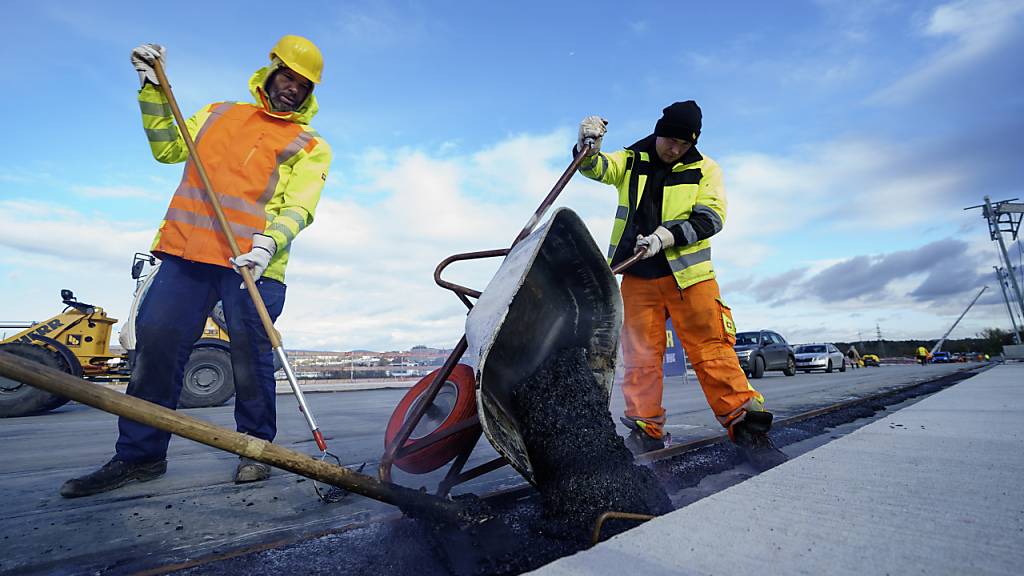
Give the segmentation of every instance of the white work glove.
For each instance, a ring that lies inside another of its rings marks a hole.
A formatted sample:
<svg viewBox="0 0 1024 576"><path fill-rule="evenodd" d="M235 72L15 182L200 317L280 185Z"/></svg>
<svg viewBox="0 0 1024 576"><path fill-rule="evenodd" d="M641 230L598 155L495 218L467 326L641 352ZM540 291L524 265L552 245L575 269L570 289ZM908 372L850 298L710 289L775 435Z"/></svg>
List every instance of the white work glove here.
<svg viewBox="0 0 1024 576"><path fill-rule="evenodd" d="M259 279L268 266L277 249L276 243L273 238L262 234L252 234L253 246L251 251L229 260L236 272L239 272L239 268L244 266L249 268L253 276L254 281ZM244 282L239 287L245 289Z"/></svg>
<svg viewBox="0 0 1024 576"><path fill-rule="evenodd" d="M593 144L587 156L591 156L599 152L603 136L605 135L608 121L599 116L594 115L586 117L582 120L579 127L578 136L577 150L582 150L587 140L592 140Z"/></svg>
<svg viewBox="0 0 1024 576"><path fill-rule="evenodd" d="M132 50L131 55L131 61L139 75L140 85L144 86L147 80L154 85L159 86L159 82L154 67L157 58L164 59L166 51L162 45L148 43L140 45Z"/></svg>
<svg viewBox="0 0 1024 576"><path fill-rule="evenodd" d="M645 249L645 253L641 258L641 260L647 259L674 245L674 236L667 228L660 226L653 233L647 236L637 235L636 247Z"/></svg>

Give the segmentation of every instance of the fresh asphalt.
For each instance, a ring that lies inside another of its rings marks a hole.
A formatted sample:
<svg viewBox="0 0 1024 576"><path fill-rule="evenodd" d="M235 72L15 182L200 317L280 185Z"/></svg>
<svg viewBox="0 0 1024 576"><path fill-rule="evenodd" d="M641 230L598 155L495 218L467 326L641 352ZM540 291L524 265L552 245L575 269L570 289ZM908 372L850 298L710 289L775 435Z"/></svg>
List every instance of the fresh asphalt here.
<svg viewBox="0 0 1024 576"><path fill-rule="evenodd" d="M116 417L74 402L48 415L0 420L0 441L4 456L0 461L0 539L5 553L0 558L0 573L76 574L103 571L129 573L239 549L321 534L396 513L392 507L352 495L339 504L325 505L316 500L310 481L279 471L267 482L236 487L230 480L236 461L235 456L176 437L170 444L168 475L158 480L91 497L65 501L57 492L64 479L90 471L110 458L116 435ZM776 371L752 383L766 396L769 408L781 417L942 376L965 367L955 364L924 366L903 365L786 377ZM384 389L310 394L308 400L328 439L330 449L348 465L367 463L367 472L374 472L383 447L383 432L392 410L406 390ZM722 434L691 372L687 385L681 377L667 379L665 395L669 431L677 442ZM316 451L291 396L278 396L279 444L312 454ZM523 484L522 479L507 466L455 490L480 494ZM233 426L231 404L223 407L187 410L189 414L229 428ZM396 481L409 486L434 488L442 471L424 477L396 473ZM482 441L468 465L494 459L495 451ZM622 396L616 388L612 400L612 415L622 413Z"/></svg>

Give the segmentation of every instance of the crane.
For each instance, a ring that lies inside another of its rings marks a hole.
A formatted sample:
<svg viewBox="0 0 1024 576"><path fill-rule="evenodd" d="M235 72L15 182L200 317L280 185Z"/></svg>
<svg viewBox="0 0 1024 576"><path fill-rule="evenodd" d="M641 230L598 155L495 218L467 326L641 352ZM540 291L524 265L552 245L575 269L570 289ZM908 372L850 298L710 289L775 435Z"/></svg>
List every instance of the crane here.
<svg viewBox="0 0 1024 576"><path fill-rule="evenodd" d="M940 350L946 339L960 321L981 296L987 288L985 285L978 293L953 324L939 340L930 351L930 355L933 355Z"/></svg>

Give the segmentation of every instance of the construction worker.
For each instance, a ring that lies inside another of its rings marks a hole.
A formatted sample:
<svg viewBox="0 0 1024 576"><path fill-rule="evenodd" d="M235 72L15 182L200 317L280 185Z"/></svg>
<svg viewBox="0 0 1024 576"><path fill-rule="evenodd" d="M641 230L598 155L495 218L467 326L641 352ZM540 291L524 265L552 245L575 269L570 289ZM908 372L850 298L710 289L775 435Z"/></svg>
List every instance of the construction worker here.
<svg viewBox="0 0 1024 576"><path fill-rule="evenodd" d="M854 369L858 368L862 365L861 358L859 352L854 345L851 345L848 350L846 354L849 361L850 366Z"/></svg>
<svg viewBox="0 0 1024 576"><path fill-rule="evenodd" d="M923 366L926 364L929 358L929 353L927 349L923 346L919 346L916 351L916 357L920 365Z"/></svg>
<svg viewBox="0 0 1024 576"><path fill-rule="evenodd" d="M626 407L623 422L632 430L626 443L635 454L665 447L665 411L662 405L666 317L670 318L715 415L744 456L758 468L767 469L787 459L768 437L773 415L765 410L763 396L750 386L734 352L735 328L730 308L723 302L711 263L709 238L721 230L726 217L726 200L719 164L697 151L696 144L701 131L702 112L693 100L666 106L652 134L621 151L606 153L599 151L607 122L597 115L582 120L576 151L588 140L594 142L590 154L579 167L583 175L618 188L618 206L607 259L614 266L643 249L643 259L626 271L620 285L624 306L622 345L625 368L623 391Z"/></svg>
<svg viewBox="0 0 1024 576"><path fill-rule="evenodd" d="M239 267L250 269L272 320L282 312L286 289L283 279L293 239L312 222L332 157L330 146L308 124L319 108L312 89L321 79L322 55L309 39L290 35L282 37L270 52L270 64L256 71L248 83L255 103L219 102L206 106L186 122L242 254L235 258L217 221L193 161L176 126L154 70L155 61L165 54L163 47L148 43L131 50L131 60L142 84L138 96L143 124L154 158L162 163L186 162L184 173L150 250L161 259L160 270L137 314L137 361L126 393L172 409L177 407L185 365L214 305L221 300L230 338L235 391L235 420L238 431L271 442L276 434L275 380L272 347L248 292L240 284ZM115 456L97 471L68 481L61 488L61 495L71 498L104 492L134 481L150 481L164 474L170 434L121 417ZM242 457L233 476L236 483L264 480L271 474L269 466Z"/></svg>

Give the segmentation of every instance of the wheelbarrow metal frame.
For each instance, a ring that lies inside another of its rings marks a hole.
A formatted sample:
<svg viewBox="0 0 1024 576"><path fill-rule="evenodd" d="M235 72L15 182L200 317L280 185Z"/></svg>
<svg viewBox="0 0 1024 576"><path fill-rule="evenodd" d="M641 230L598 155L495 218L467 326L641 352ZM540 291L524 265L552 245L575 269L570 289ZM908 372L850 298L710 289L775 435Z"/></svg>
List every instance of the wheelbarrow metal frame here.
<svg viewBox="0 0 1024 576"><path fill-rule="evenodd" d="M427 409L434 401L442 386L468 349L467 339L464 333L423 395L423 399L414 405L393 441L387 446L379 464L378 477L385 482L391 482L393 465L397 459L433 444L450 435L446 433L438 437L425 439L410 445L406 444L412 432L422 419ZM474 307L469 298L479 298L482 292L444 280L440 275L450 264L460 261L507 256L514 247L531 233L557 198L591 150L592 143L586 142L546 196L508 249L488 250L455 254L443 260L435 269L434 279L438 286L451 290L470 310ZM439 496L446 496L454 486L500 468L509 462L502 456L466 471L462 470L482 434L482 428L473 443L453 460L444 480L440 483L437 492ZM478 418L470 418L467 425L480 426Z"/></svg>

